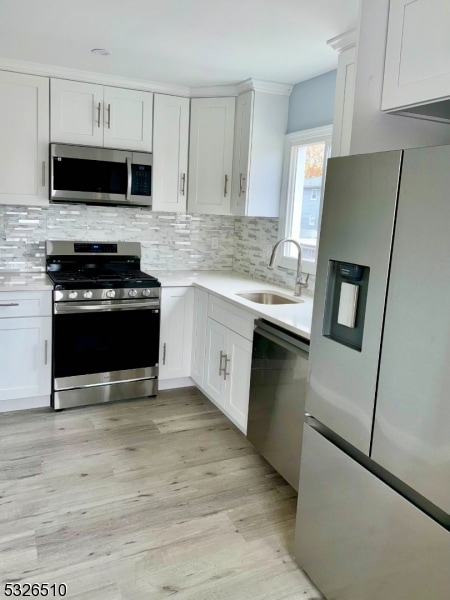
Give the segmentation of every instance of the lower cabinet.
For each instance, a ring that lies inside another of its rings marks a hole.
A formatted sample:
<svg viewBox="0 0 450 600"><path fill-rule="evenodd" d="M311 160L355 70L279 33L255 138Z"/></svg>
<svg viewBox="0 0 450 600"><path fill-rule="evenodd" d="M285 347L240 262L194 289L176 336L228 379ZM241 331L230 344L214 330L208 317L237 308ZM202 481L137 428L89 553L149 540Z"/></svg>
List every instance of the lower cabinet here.
<svg viewBox="0 0 450 600"><path fill-rule="evenodd" d="M203 391L245 434L247 429L248 408L252 350L252 341L237 333L225 325L208 316L206 327L205 360L204 364Z"/></svg>
<svg viewBox="0 0 450 600"><path fill-rule="evenodd" d="M206 330L208 314L208 293L198 288L194 288L194 310L193 323L194 327L193 332L192 359L191 376L195 383L201 388L203 388L205 355L206 334Z"/></svg>
<svg viewBox="0 0 450 600"><path fill-rule="evenodd" d="M0 293L0 412L46 406L50 406L51 382L51 348L52 338L51 293L28 293L23 292L15 293Z"/></svg>
<svg viewBox="0 0 450 600"><path fill-rule="evenodd" d="M159 368L159 380L174 379L191 376L192 337L194 289L190 287L168 287L161 290L161 316L160 339Z"/></svg>

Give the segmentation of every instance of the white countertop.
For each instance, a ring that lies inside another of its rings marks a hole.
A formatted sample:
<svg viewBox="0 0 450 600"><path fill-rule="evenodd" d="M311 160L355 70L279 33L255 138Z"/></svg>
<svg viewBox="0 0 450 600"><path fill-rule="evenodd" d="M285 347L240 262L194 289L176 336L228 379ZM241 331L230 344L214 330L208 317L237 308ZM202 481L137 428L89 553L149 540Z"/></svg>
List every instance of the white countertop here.
<svg viewBox="0 0 450 600"><path fill-rule="evenodd" d="M20 272L0 271L0 292L23 291L52 291L53 287L53 284L48 276L42 272Z"/></svg>
<svg viewBox="0 0 450 600"><path fill-rule="evenodd" d="M313 297L305 294L301 297L302 302L293 304L269 305L259 304L238 296L236 292L256 291L275 291L294 299L292 290L259 280L247 277L239 273L231 271L152 271L153 275L159 279L163 287L186 286L196 286L250 311L257 317L263 318L309 340L311 326Z"/></svg>

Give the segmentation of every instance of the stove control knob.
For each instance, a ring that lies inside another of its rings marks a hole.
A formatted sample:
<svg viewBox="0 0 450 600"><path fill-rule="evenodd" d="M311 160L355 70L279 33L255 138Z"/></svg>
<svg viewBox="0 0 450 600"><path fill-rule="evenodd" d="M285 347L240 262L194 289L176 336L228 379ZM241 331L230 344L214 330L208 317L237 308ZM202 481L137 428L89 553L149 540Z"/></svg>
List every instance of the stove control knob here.
<svg viewBox="0 0 450 600"><path fill-rule="evenodd" d="M68 295L69 299L76 299L78 294L77 293L76 291L70 291Z"/></svg>
<svg viewBox="0 0 450 600"><path fill-rule="evenodd" d="M91 299L93 295L92 291L88 290L84 292L83 297L86 299Z"/></svg>
<svg viewBox="0 0 450 600"><path fill-rule="evenodd" d="M137 296L137 290L133 289L131 289L130 291L129 289L128 296L134 298Z"/></svg>
<svg viewBox="0 0 450 600"><path fill-rule="evenodd" d="M149 289L144 289L142 292L142 296L148 298L151 296L151 290Z"/></svg>
<svg viewBox="0 0 450 600"><path fill-rule="evenodd" d="M107 290L106 293L106 297L109 298L114 298L116 294L115 290Z"/></svg>

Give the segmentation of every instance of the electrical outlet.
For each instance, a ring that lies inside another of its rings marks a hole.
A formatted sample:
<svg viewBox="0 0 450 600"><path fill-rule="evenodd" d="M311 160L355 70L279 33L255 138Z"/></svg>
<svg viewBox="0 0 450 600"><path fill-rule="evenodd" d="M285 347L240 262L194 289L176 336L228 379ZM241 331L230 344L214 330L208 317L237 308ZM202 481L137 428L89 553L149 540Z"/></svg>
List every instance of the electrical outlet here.
<svg viewBox="0 0 450 600"><path fill-rule="evenodd" d="M219 244L219 240L218 236L212 236L211 239L211 249L216 250L218 249Z"/></svg>

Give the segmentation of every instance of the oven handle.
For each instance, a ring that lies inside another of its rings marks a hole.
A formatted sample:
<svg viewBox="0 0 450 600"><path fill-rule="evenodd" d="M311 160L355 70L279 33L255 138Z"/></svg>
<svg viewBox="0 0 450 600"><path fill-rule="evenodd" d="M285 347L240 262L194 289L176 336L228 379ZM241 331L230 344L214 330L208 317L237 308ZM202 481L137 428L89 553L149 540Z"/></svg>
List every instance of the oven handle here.
<svg viewBox="0 0 450 600"><path fill-rule="evenodd" d="M159 300L125 302L114 304L108 304L85 302L78 303L72 302L68 303L62 302L54 304L54 314L64 314L88 312L131 311L153 309L160 309L160 304Z"/></svg>

